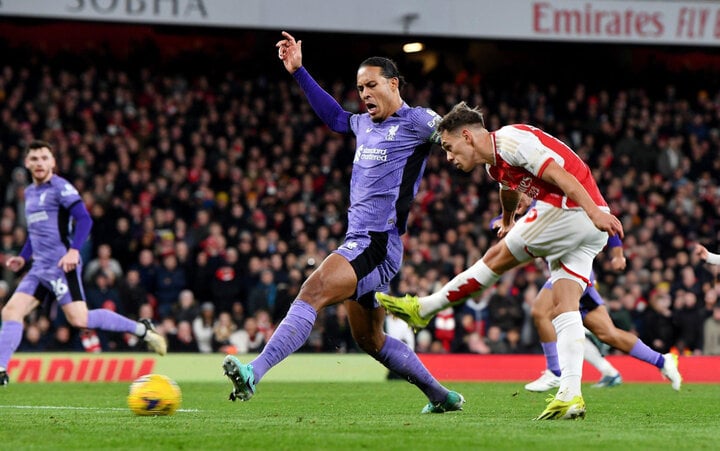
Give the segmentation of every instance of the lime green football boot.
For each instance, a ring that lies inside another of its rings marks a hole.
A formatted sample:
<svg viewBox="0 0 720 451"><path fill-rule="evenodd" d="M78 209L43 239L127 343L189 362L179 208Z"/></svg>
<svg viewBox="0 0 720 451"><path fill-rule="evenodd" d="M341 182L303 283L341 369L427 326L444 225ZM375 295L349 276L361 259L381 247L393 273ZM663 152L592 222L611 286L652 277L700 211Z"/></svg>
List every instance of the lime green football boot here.
<svg viewBox="0 0 720 451"><path fill-rule="evenodd" d="M546 420L569 419L575 420L578 419L585 419L586 407L582 396L576 396L569 401L563 401L556 399L553 395L545 400L549 403L546 409L534 420Z"/></svg>
<svg viewBox="0 0 720 451"><path fill-rule="evenodd" d="M383 293L377 292L375 295L376 300L391 314L405 321L411 327L416 330L425 328L429 323L433 316L425 318L420 315L420 308L419 301L417 296L406 295L402 297L396 297Z"/></svg>

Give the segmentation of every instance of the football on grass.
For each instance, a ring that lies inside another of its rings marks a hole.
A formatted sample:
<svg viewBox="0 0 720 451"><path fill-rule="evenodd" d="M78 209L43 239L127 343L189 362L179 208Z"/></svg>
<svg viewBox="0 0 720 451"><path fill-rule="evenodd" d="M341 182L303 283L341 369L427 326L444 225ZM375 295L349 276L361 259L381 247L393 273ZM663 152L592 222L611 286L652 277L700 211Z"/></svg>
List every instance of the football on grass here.
<svg viewBox="0 0 720 451"><path fill-rule="evenodd" d="M157 374L148 374L138 378L130 385L129 392L127 399L129 408L137 415L146 416L161 416L172 415L180 406L182 399L181 391L179 387L173 380L166 376Z"/></svg>

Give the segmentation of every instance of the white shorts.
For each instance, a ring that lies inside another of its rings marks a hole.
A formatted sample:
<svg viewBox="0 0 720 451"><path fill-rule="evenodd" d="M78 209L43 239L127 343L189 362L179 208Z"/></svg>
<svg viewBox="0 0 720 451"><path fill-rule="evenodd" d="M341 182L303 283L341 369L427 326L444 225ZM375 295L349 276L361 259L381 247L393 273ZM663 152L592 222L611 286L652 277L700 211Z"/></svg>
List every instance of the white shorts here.
<svg viewBox="0 0 720 451"><path fill-rule="evenodd" d="M583 209L561 209L545 202L538 201L535 206L518 221L505 238L505 243L515 258L521 262L526 262L536 258L544 258L548 264L553 282L559 279L574 279L584 290L589 283L593 260L606 245L608 238L608 233L597 229Z"/></svg>

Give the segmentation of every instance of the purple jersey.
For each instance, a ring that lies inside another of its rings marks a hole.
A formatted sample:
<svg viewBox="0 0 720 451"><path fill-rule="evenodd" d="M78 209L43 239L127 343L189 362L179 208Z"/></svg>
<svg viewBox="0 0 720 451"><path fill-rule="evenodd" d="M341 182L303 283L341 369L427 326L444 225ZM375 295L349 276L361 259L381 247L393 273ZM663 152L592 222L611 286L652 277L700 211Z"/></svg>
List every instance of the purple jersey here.
<svg viewBox="0 0 720 451"><path fill-rule="evenodd" d="M380 123L373 122L368 114L355 114L350 117L350 126L356 137L356 147L351 180L348 235L354 232L376 231L381 232L397 228L400 234L404 234L410 207L417 192L430 150L431 144L437 141L436 126L441 117L431 109L420 107L411 108L406 103L397 112Z"/></svg>
<svg viewBox="0 0 720 451"><path fill-rule="evenodd" d="M43 267L56 267L59 261L66 253L70 245L72 226L70 211L72 206L83 200L73 185L63 178L54 174L49 181L40 185L32 184L25 188L25 211L28 228L28 238L32 245L33 265Z"/></svg>

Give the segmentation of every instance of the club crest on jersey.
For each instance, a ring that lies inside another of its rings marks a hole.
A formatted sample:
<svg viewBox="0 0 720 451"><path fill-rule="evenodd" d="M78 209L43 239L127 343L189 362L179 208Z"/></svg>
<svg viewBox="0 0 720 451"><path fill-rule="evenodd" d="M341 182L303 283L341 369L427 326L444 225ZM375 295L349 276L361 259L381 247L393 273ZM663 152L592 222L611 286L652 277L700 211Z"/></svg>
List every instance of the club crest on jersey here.
<svg viewBox="0 0 720 451"><path fill-rule="evenodd" d="M396 137L396 134L399 128L399 125L394 125L390 127L386 136L386 140L389 141L394 141Z"/></svg>
<svg viewBox="0 0 720 451"><path fill-rule="evenodd" d="M45 200L45 198L47 194L47 192L43 192L39 197L39 205L43 205Z"/></svg>

